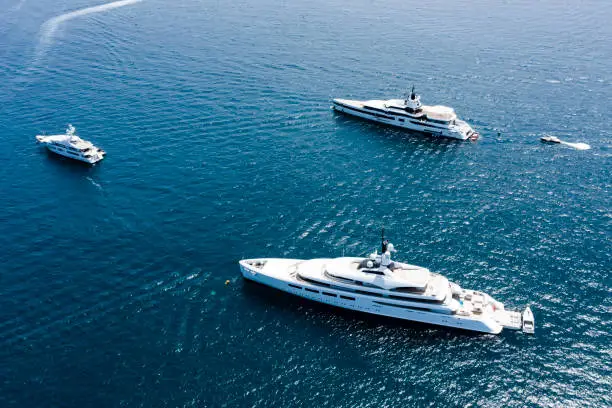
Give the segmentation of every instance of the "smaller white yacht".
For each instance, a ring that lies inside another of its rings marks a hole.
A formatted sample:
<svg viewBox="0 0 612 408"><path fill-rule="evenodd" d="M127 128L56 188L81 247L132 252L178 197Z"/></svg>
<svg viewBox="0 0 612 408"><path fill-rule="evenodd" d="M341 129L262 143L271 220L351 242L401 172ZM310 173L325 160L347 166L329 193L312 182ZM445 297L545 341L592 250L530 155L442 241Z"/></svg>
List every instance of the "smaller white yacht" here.
<svg viewBox="0 0 612 408"><path fill-rule="evenodd" d="M525 333L534 334L534 317L529 307L522 312L506 309L503 303L480 291L462 288L445 277L426 268L390 260L395 248L382 237L382 254L375 252L368 257L347 257L305 260L272 258L246 259L239 261L240 269L244 278L307 299L339 307L378 315L484 333L497 334L504 329L521 330Z"/></svg>
<svg viewBox="0 0 612 408"><path fill-rule="evenodd" d="M88 163L93 164L103 159L106 153L101 149L95 146L90 142L82 139L76 135L76 129L69 124L65 134L55 135L37 135L36 140L43 145L50 151L59 155Z"/></svg>
<svg viewBox="0 0 612 408"><path fill-rule="evenodd" d="M411 92L403 99L377 100L369 100L365 101L342 99L333 99L332 108L337 111L381 123L424 133L432 136L443 137L465 140L478 140L479 134L467 123L459 119L452 108L440 105L434 106L423 105L420 100L420 96L415 93L413 87Z"/></svg>
<svg viewBox="0 0 612 408"><path fill-rule="evenodd" d="M553 143L560 144L561 142L561 140L557 137L549 135L546 135L544 136L539 139L543 142L548 143Z"/></svg>

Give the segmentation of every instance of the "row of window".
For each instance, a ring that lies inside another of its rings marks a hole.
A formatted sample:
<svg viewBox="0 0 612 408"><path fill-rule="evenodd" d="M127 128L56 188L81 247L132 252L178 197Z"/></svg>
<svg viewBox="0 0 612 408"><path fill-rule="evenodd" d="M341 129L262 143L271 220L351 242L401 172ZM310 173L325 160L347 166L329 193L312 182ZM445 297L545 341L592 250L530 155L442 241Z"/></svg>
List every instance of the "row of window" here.
<svg viewBox="0 0 612 408"><path fill-rule="evenodd" d="M441 120L439 120L428 118L428 120L435 123L444 124L448 125L449 123L449 121Z"/></svg>
<svg viewBox="0 0 612 408"><path fill-rule="evenodd" d="M377 297L382 298L386 298L396 300L416 302L421 303L438 304L442 304L446 299L445 297L443 300L429 299L419 299L401 296L386 294L365 290L345 288L336 286L335 289L339 290L348 291L364 295ZM330 288L332 287L332 285L314 280L306 278L300 276L299 278L305 281L314 285L319 286ZM360 286L364 286L363 282L346 279L342 278L332 277L334 279L339 279L347 282L348 283L355 284ZM415 291L414 293L420 293Z"/></svg>
<svg viewBox="0 0 612 408"><path fill-rule="evenodd" d="M366 112L367 114L381 118L384 118L389 120L393 120L395 118L381 113L371 112ZM342 106L346 109L351 110L358 112L363 113L365 113L360 110L355 109L347 107L348 106ZM379 112L386 112L376 108L366 107L364 108Z"/></svg>
<svg viewBox="0 0 612 408"><path fill-rule="evenodd" d="M381 118L390 119L388 120L393 120L394 118L395 117L384 115L385 114L373 113L368 113L368 114Z"/></svg>
<svg viewBox="0 0 612 408"><path fill-rule="evenodd" d="M427 119L423 118L418 123L412 120L410 121L412 124L426 126L437 127L426 123L421 123L426 120L429 122L446 125L450 123L449 121L427 118ZM389 119L397 119L401 122L405 122L405 119L401 118L392 117L385 115L371 112L370 114L374 116ZM389 113L381 109L375 108L368 106L363 106L367 110L384 113ZM404 116L412 119L412 117L395 112L390 112L393 114L399 116Z"/></svg>
<svg viewBox="0 0 612 408"><path fill-rule="evenodd" d="M357 300L353 297L342 295L336 295L336 294L323 291L320 292L317 290L309 288L302 288L301 286L293 284L289 284L289 286L298 289L303 289L309 292L314 293L320 293L326 296L333 297L339 297L342 299L355 301L353 300ZM374 303L385 306L394 307L405 309L414 310L420 311L431 312L431 309L427 308L397 304L390 303L378 301L374 301ZM357 290L356 293L367 294L372 294L369 292L361 291Z"/></svg>
<svg viewBox="0 0 612 408"><path fill-rule="evenodd" d="M386 306L395 307L404 309L415 310L420 311L431 312L431 309L418 307L412 306L402 305L389 303L377 301L374 301L374 303Z"/></svg>
<svg viewBox="0 0 612 408"><path fill-rule="evenodd" d="M60 146L56 146L56 150L60 151L60 152L69 154L74 155L76 154L68 150L65 150L64 148Z"/></svg>
<svg viewBox="0 0 612 408"><path fill-rule="evenodd" d="M309 292L314 293L320 293L326 296L333 297L339 297L346 300L350 300L354 301L355 299L354 297L339 295L333 293L322 291L321 292L317 290L309 288L302 288L301 286L293 284L289 284L289 286L298 289L303 289Z"/></svg>
<svg viewBox="0 0 612 408"><path fill-rule="evenodd" d="M85 152L89 150L89 148L86 148L78 149L74 147L59 143L60 142L50 142L55 146L60 148L64 148L71 151L76 152Z"/></svg>
<svg viewBox="0 0 612 408"><path fill-rule="evenodd" d="M376 108L369 106L364 106L364 108L368 110L375 111L379 112L386 113L386 111L382 109Z"/></svg>

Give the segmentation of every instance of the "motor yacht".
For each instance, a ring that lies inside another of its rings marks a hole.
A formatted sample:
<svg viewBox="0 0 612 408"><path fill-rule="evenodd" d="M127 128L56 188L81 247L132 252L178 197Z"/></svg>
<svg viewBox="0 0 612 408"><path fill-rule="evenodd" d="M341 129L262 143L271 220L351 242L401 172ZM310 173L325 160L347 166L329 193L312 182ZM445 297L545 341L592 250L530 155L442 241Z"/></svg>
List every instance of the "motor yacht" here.
<svg viewBox="0 0 612 408"><path fill-rule="evenodd" d="M82 139L76 135L76 129L69 124L65 134L55 135L37 135L36 140L43 145L50 151L59 155L84 162L93 164L103 159L106 153L89 142Z"/></svg>
<svg viewBox="0 0 612 408"><path fill-rule="evenodd" d="M369 120L415 131L438 137L444 137L465 140L477 140L479 135L468 123L459 119L452 108L440 105L434 106L423 105L420 100L420 96L415 93L413 87L411 92L403 99L377 100L369 100L365 101L344 99L333 99L332 108L336 111L363 118Z"/></svg>
<svg viewBox="0 0 612 408"><path fill-rule="evenodd" d="M560 144L561 142L561 140L557 137L549 135L546 135L544 136L539 139L543 142L548 143L553 143Z"/></svg>
<svg viewBox="0 0 612 408"><path fill-rule="evenodd" d="M383 240L381 254L375 252L368 257L345 257L303 260L299 259L268 258L246 259L239 261L240 269L244 278L306 299L339 307L378 315L483 333L498 334L504 329L521 330L526 333L534 333L534 318L529 306L522 312L506 309L503 303L480 291L462 288L441 275L423 267L391 260L392 245Z"/></svg>

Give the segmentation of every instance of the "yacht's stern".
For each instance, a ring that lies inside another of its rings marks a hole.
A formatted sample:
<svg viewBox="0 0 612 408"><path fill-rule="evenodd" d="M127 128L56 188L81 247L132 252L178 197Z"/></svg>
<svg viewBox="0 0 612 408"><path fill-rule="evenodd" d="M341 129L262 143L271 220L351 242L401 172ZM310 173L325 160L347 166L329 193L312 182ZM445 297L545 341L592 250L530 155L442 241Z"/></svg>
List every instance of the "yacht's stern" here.
<svg viewBox="0 0 612 408"><path fill-rule="evenodd" d="M468 123L460 119L456 119L454 127L451 127L452 130L460 135L459 139L465 140L476 141L480 137L479 133L474 130Z"/></svg>
<svg viewBox="0 0 612 408"><path fill-rule="evenodd" d="M530 308L528 306L523 312L517 311L500 309L495 311L495 317L498 322L504 326L504 328L512 330L521 330L527 334L534 334L534 318Z"/></svg>

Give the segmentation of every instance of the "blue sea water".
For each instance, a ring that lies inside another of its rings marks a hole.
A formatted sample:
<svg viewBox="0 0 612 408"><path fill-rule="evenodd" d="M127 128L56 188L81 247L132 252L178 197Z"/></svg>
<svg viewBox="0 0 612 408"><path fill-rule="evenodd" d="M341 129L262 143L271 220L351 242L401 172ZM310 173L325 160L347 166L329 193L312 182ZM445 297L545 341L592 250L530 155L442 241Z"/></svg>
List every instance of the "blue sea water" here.
<svg viewBox="0 0 612 408"><path fill-rule="evenodd" d="M338 407L477 406L612 406L611 197L612 3L601 1L340 1L270 1L150 0L69 18L66 13L101 4L91 0L44 1L0 0L0 407L325 406ZM530 304L536 317L536 336L507 331L498 336L478 335L357 314L315 304L242 281L237 265L240 258L274 256L301 258L367 254L377 246L382 225L399 251L398 258L441 272L465 287L484 290L513 308ZM433 139L333 114L329 108L331 97L396 98L414 83L425 103L451 105L483 135L477 143ZM68 123L108 152L106 160L91 168L49 155L34 144L35 134L62 132ZM593 146L585 151L538 142L544 133Z"/></svg>

